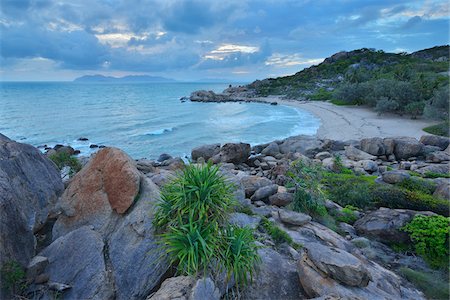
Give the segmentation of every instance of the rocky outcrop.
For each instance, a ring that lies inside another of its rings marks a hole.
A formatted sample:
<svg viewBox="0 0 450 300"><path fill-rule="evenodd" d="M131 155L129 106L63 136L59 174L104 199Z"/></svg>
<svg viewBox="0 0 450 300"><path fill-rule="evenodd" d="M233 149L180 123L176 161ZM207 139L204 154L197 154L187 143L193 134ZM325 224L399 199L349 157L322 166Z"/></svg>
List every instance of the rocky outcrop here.
<svg viewBox="0 0 450 300"><path fill-rule="evenodd" d="M312 158L318 153L323 151L325 145L323 141L316 138L317 137L301 135L299 136L290 137L282 141L279 146L280 152L284 154L293 153L297 152L307 156L308 157Z"/></svg>
<svg viewBox="0 0 450 300"><path fill-rule="evenodd" d="M339 299L424 299L423 294L412 288L403 286L402 279L393 273L383 268L375 263L368 263L363 259L357 257L341 249L314 244L306 247L298 263L298 271L300 284L308 296L312 298L333 295Z"/></svg>
<svg viewBox="0 0 450 300"><path fill-rule="evenodd" d="M449 146L450 142L450 138L433 135L425 135L421 137L419 141L423 144L425 145L436 146L440 148L442 150L446 149Z"/></svg>
<svg viewBox="0 0 450 300"><path fill-rule="evenodd" d="M113 297L113 284L110 279L104 259L104 253L105 245L101 235L87 226L83 226L57 239L49 246L38 255L48 257L49 263L44 272L49 275L50 282L62 283L71 286L64 293L64 299L109 299Z"/></svg>
<svg viewBox="0 0 450 300"><path fill-rule="evenodd" d="M407 171L399 170L395 170L391 171L387 171L382 174L382 178L384 182L388 183L393 184L399 183L410 178L411 176Z"/></svg>
<svg viewBox="0 0 450 300"><path fill-rule="evenodd" d="M159 290L155 293L147 298L147 300L171 300L175 299L180 300L202 300L206 299L211 300L219 300L221 296L212 279L208 277L196 280L192 277L188 276L176 276L178 277L167 278L162 284Z"/></svg>
<svg viewBox="0 0 450 300"><path fill-rule="evenodd" d="M24 268L35 254L36 240L34 235L46 222L49 216L53 211L58 198L62 193L64 188L59 171L53 163L49 160L38 150L30 145L18 143L0 134L0 246L0 266L9 261L18 261ZM0 275L0 285L3 283Z"/></svg>
<svg viewBox="0 0 450 300"><path fill-rule="evenodd" d="M356 161L367 160L375 160L376 158L375 156L358 149L351 145L345 148L345 154L348 158Z"/></svg>
<svg viewBox="0 0 450 300"><path fill-rule="evenodd" d="M220 152L220 147L221 145L217 143L218 144L214 144L204 145L194 148L191 152L191 156L194 161L196 161L201 157L206 161L208 160Z"/></svg>
<svg viewBox="0 0 450 300"><path fill-rule="evenodd" d="M220 162L225 163L232 163L237 164L245 162L249 158L251 149L250 144L244 143L227 143L221 147L220 152L212 157L211 159L215 164Z"/></svg>
<svg viewBox="0 0 450 300"><path fill-rule="evenodd" d="M257 250L262 262L259 266L258 272L252 284L247 288L245 289L242 299L253 299L257 300L262 299L299 299L303 298L301 288L298 282L298 276L295 261L290 258L285 256L270 248L264 248Z"/></svg>
<svg viewBox="0 0 450 300"><path fill-rule="evenodd" d="M246 197L250 198L258 189L272 184L271 180L268 179L264 177L248 175L245 175L240 178L240 182L244 185L245 193Z"/></svg>
<svg viewBox="0 0 450 300"><path fill-rule="evenodd" d="M114 148L104 148L98 152L82 170L74 177L63 195L59 204L62 214L58 219L53 229L53 237L56 238L62 236L70 231L83 225L92 225L97 231L104 231L111 219L126 212L133 203L140 190L141 175L132 159L121 150Z"/></svg>
<svg viewBox="0 0 450 300"><path fill-rule="evenodd" d="M384 243L409 243L410 241L408 234L400 229L413 219L415 215L419 214L422 215L435 215L431 212L424 212L402 209L395 209L381 208L366 215L355 222L354 226L359 234L378 240Z"/></svg>
<svg viewBox="0 0 450 300"><path fill-rule="evenodd" d="M375 137L376 138L366 138L361 140L360 142L361 146L361 150L375 156L381 156L386 154L386 151L384 143L383 144L383 139Z"/></svg>
<svg viewBox="0 0 450 300"><path fill-rule="evenodd" d="M424 145L413 138L408 138L404 137L406 138L398 138L394 139L395 141L394 154L397 159L397 160L401 160L406 159L413 157L417 157L423 155Z"/></svg>

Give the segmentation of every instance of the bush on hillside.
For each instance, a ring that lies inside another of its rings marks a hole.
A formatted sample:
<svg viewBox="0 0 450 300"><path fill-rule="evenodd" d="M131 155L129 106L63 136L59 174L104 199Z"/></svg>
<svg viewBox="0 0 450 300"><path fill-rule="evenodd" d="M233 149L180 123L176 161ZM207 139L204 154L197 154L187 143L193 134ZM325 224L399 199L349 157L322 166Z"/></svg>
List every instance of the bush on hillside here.
<svg viewBox="0 0 450 300"><path fill-rule="evenodd" d="M409 233L410 237L414 244L416 253L420 255L434 268L448 268L449 264L449 245L448 247L449 237L450 219L442 216L426 216L416 215L413 220L402 228L405 232Z"/></svg>
<svg viewBox="0 0 450 300"><path fill-rule="evenodd" d="M384 113L392 113L398 110L399 106L400 106L398 102L394 100L390 99L386 97L382 97L376 102L375 111L379 114L377 115L381 115Z"/></svg>
<svg viewBox="0 0 450 300"><path fill-rule="evenodd" d="M324 205L325 201L325 196L322 187L321 180L323 171L320 165L309 162L305 162L300 159L292 163L287 174L289 178L289 182L295 189L293 202L291 204L292 210L306 213L316 217L325 215L327 212Z"/></svg>
<svg viewBox="0 0 450 300"><path fill-rule="evenodd" d="M69 166L72 174L80 171L82 167L80 163L76 157L72 156L65 152L58 152L49 156L49 159L53 161L60 170L67 166L68 168Z"/></svg>

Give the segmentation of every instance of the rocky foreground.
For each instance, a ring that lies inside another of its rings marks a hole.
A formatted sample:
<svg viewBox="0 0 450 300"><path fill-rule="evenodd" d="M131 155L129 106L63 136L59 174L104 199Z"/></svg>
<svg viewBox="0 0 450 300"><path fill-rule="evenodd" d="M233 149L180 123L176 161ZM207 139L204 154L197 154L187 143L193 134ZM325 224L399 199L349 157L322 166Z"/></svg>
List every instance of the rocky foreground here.
<svg viewBox="0 0 450 300"><path fill-rule="evenodd" d="M152 222L153 211L159 198L160 188L185 166L183 160L165 154L155 161L143 159L135 161L122 151L115 148L102 149L88 160L80 171L64 184L61 179L61 174L52 161L34 147L15 142L0 134L0 266L15 261L26 268L26 287L21 291L22 299L52 299L57 296L66 299L219 299L225 296L232 297L233 284L224 285L223 278L198 278L176 275L158 246ZM424 295L396 272L402 265L417 270L428 270L426 263L419 257L393 251L386 244L391 241L408 240L400 229L417 214L432 215L434 212L383 208L359 213L358 219L354 224L340 223L340 234L315 221L308 215L292 211L288 208L294 197L293 190L288 185L287 171L294 160L316 161L331 171L336 167L336 155L340 156L344 166L359 174L380 176L376 181L381 185L395 184L411 176L412 171L418 174L432 173L445 175L449 173L450 148L448 138L424 136L419 141L411 138L374 138L357 141L320 140L314 137L298 136L253 147L246 143L205 145L192 150L192 161L199 164L208 161L221 165L222 173L238 187L234 194L243 207L232 214L230 223L256 228L262 247L259 251L262 261L253 283L239 294L245 299L423 299ZM260 227L265 218L289 235L294 243L278 243ZM449 200L450 183L447 178L428 179L436 184L434 196ZM327 210L340 212L344 209L337 204L327 200ZM5 299L13 297L11 291L3 289L1 294ZM0 283L4 286L5 278Z"/></svg>

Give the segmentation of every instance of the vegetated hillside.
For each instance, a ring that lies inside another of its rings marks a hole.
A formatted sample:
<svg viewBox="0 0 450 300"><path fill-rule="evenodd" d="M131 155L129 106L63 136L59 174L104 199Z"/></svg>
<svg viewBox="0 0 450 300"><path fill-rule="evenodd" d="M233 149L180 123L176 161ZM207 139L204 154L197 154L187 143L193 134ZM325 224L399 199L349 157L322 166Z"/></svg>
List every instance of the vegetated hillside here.
<svg viewBox="0 0 450 300"><path fill-rule="evenodd" d="M255 89L258 96L277 95L285 95L290 98L309 100L331 100L337 104L359 105L363 104L375 107L379 113L388 112L393 112L401 114L407 113L414 117L420 115L424 112L437 118L448 119L449 48L449 45L445 45L422 50L410 54L404 53L387 53L383 51L365 48L348 52L339 52L326 59L318 65L307 68L291 76L267 79L253 82L249 87Z"/></svg>

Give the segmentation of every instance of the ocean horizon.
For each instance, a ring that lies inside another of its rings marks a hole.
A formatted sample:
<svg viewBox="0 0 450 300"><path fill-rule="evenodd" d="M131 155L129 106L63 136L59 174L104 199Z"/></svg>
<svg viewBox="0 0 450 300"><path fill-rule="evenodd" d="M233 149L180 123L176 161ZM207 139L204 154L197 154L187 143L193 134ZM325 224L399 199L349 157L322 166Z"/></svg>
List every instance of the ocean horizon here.
<svg viewBox="0 0 450 300"><path fill-rule="evenodd" d="M12 139L39 147L52 147L58 144L70 145L81 152L80 156L87 156L97 150L90 145L119 147L134 158L156 158L163 153L182 157L189 156L191 149L204 144L234 142L246 142L254 145L301 134L314 135L320 125L320 120L309 112L296 108L280 105L274 106L258 103L207 103L181 102L180 98L201 89L219 92L228 87L228 83L86 83L64 82L1 82L0 87L0 132ZM89 139L86 141L78 141L81 137Z"/></svg>

